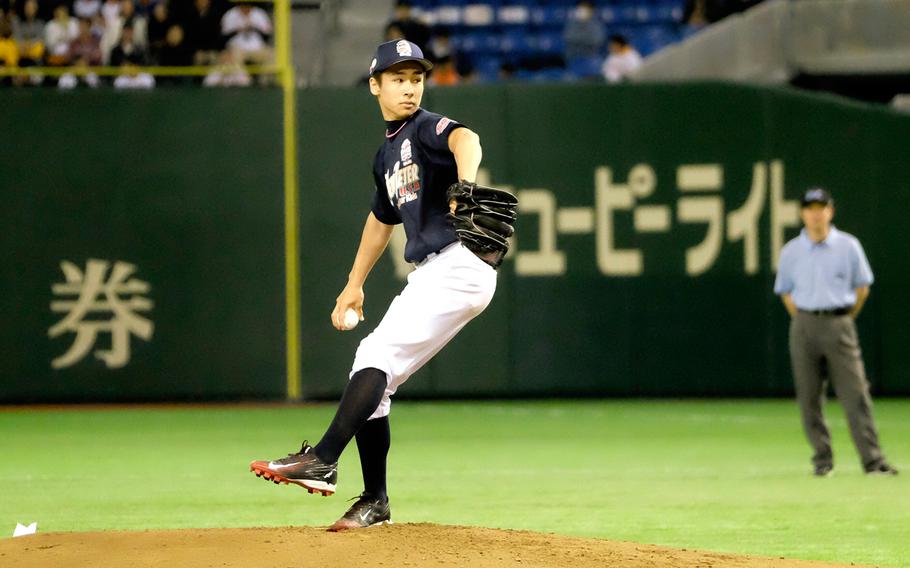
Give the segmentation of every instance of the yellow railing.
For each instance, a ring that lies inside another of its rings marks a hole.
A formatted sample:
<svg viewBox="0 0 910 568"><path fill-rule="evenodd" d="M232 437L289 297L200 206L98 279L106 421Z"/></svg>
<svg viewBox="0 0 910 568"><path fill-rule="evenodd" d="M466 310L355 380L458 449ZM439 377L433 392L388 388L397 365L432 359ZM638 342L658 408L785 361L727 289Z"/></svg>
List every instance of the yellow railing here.
<svg viewBox="0 0 910 568"><path fill-rule="evenodd" d="M225 66L196 66L174 67L150 66L129 66L130 72L144 72L156 76L204 76L214 71L229 69L242 69L251 75L281 75L281 68L277 65L229 65ZM82 76L92 73L99 76L118 76L125 73L126 67L94 66L35 67L0 67L0 76L29 76L36 74L52 77L57 77L68 74Z"/></svg>

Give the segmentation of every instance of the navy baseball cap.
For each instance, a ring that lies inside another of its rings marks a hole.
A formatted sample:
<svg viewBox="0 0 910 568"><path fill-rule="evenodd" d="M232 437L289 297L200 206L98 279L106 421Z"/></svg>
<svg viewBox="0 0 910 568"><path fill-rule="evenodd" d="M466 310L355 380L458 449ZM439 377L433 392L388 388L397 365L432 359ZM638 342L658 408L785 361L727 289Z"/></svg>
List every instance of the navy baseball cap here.
<svg viewBox="0 0 910 568"><path fill-rule="evenodd" d="M402 39L383 43L378 46L370 65L369 74L371 77L376 75L396 64L405 61L414 61L420 64L424 69L424 71L429 71L434 66L431 62L425 58L421 49L415 43Z"/></svg>
<svg viewBox="0 0 910 568"><path fill-rule="evenodd" d="M824 205L833 205L833 199L828 191L819 187L815 187L807 190L800 199L801 207L806 207L812 204L816 203Z"/></svg>

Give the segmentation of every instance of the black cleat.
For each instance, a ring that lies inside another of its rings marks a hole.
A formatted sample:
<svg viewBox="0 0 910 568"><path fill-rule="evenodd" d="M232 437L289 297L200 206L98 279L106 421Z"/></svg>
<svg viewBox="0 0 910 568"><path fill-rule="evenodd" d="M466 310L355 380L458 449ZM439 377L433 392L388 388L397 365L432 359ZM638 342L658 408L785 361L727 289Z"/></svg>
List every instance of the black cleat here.
<svg viewBox="0 0 910 568"><path fill-rule="evenodd" d="M830 477L833 473L833 465L829 464L823 464L819 465L816 465L813 474L817 477Z"/></svg>
<svg viewBox="0 0 910 568"><path fill-rule="evenodd" d="M300 451L284 458L272 461L252 461L249 469L258 476L276 483L295 484L307 489L309 493L320 493L325 496L334 494L337 480L337 463L328 464L319 459L305 440Z"/></svg>
<svg viewBox="0 0 910 568"><path fill-rule="evenodd" d="M868 475L883 475L894 476L899 474L898 470L886 462L883 461L873 465L865 467L865 473Z"/></svg>
<svg viewBox="0 0 910 568"><path fill-rule="evenodd" d="M364 493L359 496L357 500L341 518L327 529L332 532L369 527L378 524L391 523L389 502L387 497L375 497Z"/></svg>

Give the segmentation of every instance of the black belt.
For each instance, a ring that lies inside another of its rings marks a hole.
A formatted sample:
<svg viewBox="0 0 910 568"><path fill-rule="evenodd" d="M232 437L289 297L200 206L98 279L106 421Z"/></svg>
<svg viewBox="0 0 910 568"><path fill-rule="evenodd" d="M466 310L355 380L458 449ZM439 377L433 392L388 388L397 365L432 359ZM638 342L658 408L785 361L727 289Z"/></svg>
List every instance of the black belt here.
<svg viewBox="0 0 910 568"><path fill-rule="evenodd" d="M809 310L799 309L800 312L809 314L813 315L824 316L841 316L850 314L852 311L852 307L848 307L843 307L830 309L814 310Z"/></svg>
<svg viewBox="0 0 910 568"><path fill-rule="evenodd" d="M415 267L420 267L433 258L437 256L449 248L459 243L459 241L455 241L446 245L440 249L432 252L422 259L418 261L413 263Z"/></svg>

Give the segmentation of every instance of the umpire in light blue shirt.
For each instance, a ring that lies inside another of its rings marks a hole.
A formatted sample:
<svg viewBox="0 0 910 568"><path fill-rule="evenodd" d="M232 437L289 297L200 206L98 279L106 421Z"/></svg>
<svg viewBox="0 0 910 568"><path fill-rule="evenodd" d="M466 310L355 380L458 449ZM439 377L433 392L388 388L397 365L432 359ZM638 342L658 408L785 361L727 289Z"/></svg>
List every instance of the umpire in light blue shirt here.
<svg viewBox="0 0 910 568"><path fill-rule="evenodd" d="M873 275L861 244L854 236L836 229L831 223L834 213L833 199L825 189L812 188L802 196L800 215L805 226L800 235L786 244L782 251L774 290L781 298L791 317L789 344L796 394L806 435L814 453L812 459L815 475L825 477L833 471L833 460L830 433L822 414L829 379L846 413L854 444L866 473L895 475L898 471L887 463L881 451L872 411L872 405L854 321L868 296Z"/></svg>

